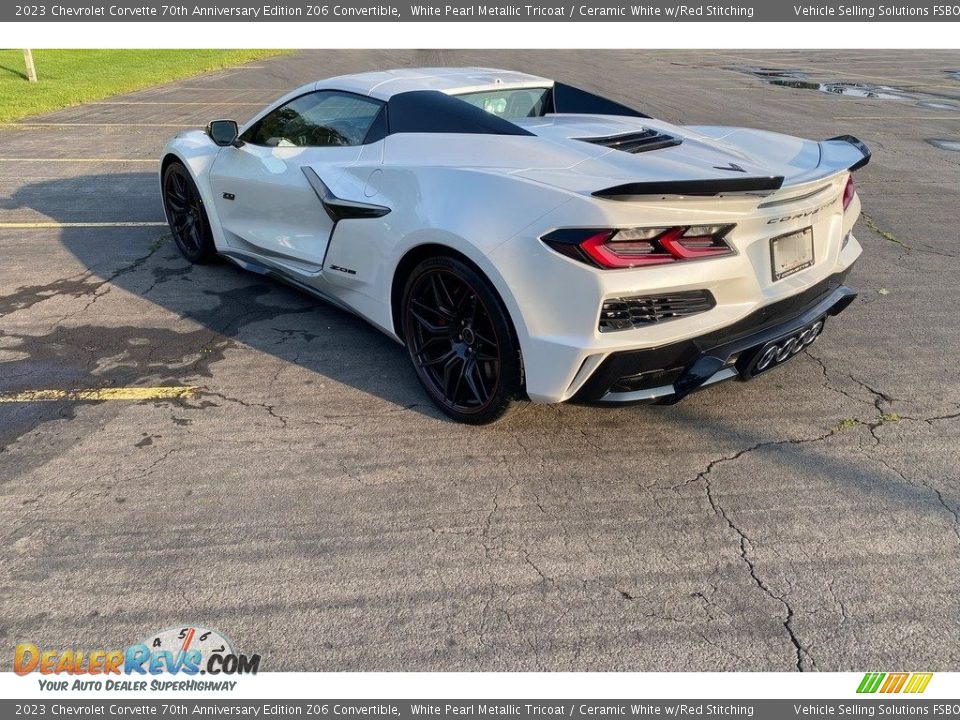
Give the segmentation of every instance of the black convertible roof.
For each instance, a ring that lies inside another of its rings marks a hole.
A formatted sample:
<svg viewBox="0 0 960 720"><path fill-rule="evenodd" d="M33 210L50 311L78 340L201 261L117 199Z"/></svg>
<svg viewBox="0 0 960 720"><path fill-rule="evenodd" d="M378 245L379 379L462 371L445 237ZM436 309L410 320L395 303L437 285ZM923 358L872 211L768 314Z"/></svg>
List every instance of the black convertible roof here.
<svg viewBox="0 0 960 720"><path fill-rule="evenodd" d="M387 134L404 133L454 133L532 136L534 134L504 119L456 97L434 90L419 90L400 93L393 96L387 102Z"/></svg>
<svg viewBox="0 0 960 720"><path fill-rule="evenodd" d="M555 83L551 95L547 113L580 114L593 114L649 118L650 116L609 99L563 83Z"/></svg>
<svg viewBox="0 0 960 720"><path fill-rule="evenodd" d="M510 121L490 113L455 96L434 90L414 90L396 94L389 98L381 115L371 128L364 143L373 142L391 134L404 133L435 133L480 134L512 136L533 136L534 134ZM621 104L577 88L560 83L555 83L547 100L546 114L591 114L614 115L645 118L649 116Z"/></svg>

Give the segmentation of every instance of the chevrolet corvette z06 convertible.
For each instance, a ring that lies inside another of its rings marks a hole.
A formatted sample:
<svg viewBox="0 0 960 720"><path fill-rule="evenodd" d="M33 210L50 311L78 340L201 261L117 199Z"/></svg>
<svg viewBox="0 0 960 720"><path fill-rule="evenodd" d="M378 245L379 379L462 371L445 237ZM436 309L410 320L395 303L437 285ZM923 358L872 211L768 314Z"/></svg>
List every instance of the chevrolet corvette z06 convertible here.
<svg viewBox="0 0 960 720"><path fill-rule="evenodd" d="M281 98L244 124L216 119L205 130L180 133L167 144L162 157L161 186L165 211L176 243L189 261L201 263L222 255L248 271L273 276L359 315L405 346L426 394L455 420L478 424L496 420L521 398L536 402L671 403L702 387L729 379L748 380L785 362L819 338L826 320L844 310L856 296L844 280L862 249L851 232L861 207L851 173L869 162L869 149L852 135L816 141L745 128L673 125L567 84L516 72L481 68L432 68L363 73L310 83Z"/></svg>

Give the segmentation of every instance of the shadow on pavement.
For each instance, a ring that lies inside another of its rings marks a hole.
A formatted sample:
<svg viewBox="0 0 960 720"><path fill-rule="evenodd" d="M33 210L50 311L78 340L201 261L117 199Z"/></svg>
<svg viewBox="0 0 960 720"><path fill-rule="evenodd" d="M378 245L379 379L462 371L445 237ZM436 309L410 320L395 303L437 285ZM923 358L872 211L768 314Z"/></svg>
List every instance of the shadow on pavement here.
<svg viewBox="0 0 960 720"><path fill-rule="evenodd" d="M45 336L22 335L16 350L27 357L3 364L3 389L7 392L42 386L79 388L155 384L189 384L212 375L211 366L224 359L224 351L240 343L317 373L317 383L329 379L401 406L440 418L421 390L403 348L359 318L273 280L240 270L226 260L198 267L183 259L165 228L125 229L59 228L59 242L89 270L37 286L23 286L0 299L0 317L57 295L71 297L78 312L86 308L84 326L54 323ZM110 217L129 204L137 205L137 216L152 213L142 206L144 197L127 198L128 190L156 183L153 173L118 173L49 180L28 184L0 203L0 210L33 209L58 222L76 221L77 190L108 211L97 214ZM112 287L119 287L196 324L174 322L164 327L116 322L105 316L98 323L94 303Z"/></svg>

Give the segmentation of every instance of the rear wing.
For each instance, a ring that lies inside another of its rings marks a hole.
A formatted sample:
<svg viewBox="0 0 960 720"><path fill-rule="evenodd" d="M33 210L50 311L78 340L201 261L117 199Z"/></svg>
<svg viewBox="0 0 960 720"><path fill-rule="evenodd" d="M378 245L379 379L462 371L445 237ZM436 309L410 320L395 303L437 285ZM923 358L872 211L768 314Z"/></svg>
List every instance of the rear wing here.
<svg viewBox="0 0 960 720"><path fill-rule="evenodd" d="M676 196L709 197L734 194L769 195L781 189L786 181L782 175L759 177L723 178L628 183L596 191L591 195L601 198L615 200L628 200L639 197ZM819 160L817 165L804 172L791 176L788 186L801 185L824 179L843 171L853 172L867 165L871 158L871 152L865 143L851 135L842 135L819 142Z"/></svg>
<svg viewBox="0 0 960 720"><path fill-rule="evenodd" d="M864 142L852 135L842 135L818 142L820 154L819 161L815 167L790 177L788 186L801 185L822 180L844 171L853 172L867 165L871 158L871 152Z"/></svg>
<svg viewBox="0 0 960 720"><path fill-rule="evenodd" d="M853 135L842 135L821 141L821 166L825 158L834 163L844 164L850 160L854 160L846 169L853 172L867 165L871 159L872 153L865 143Z"/></svg>
<svg viewBox="0 0 960 720"><path fill-rule="evenodd" d="M602 198L621 200L639 196L688 196L707 197L728 194L748 193L753 194L768 194L779 189L785 179L781 176L764 177L724 178L628 183L593 192L593 196Z"/></svg>

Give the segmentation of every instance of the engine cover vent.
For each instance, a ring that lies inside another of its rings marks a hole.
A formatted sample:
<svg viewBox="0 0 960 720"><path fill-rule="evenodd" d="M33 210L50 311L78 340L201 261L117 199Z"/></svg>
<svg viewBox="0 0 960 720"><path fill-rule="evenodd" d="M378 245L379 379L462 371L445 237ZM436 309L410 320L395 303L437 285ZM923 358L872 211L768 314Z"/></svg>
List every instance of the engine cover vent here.
<svg viewBox="0 0 960 720"><path fill-rule="evenodd" d="M654 129L648 129L643 131L607 136L583 138L576 138L582 141L634 154L662 149L682 144L682 139L666 134Z"/></svg>

